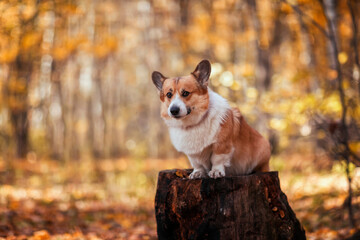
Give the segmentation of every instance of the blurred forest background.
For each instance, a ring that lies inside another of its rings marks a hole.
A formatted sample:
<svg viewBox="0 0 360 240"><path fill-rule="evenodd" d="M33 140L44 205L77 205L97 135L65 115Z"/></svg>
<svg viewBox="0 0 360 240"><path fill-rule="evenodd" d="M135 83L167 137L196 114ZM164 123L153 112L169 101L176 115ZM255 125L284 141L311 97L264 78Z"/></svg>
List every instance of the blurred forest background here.
<svg viewBox="0 0 360 240"><path fill-rule="evenodd" d="M22 0L2 0L0 7L0 236L9 239L24 239L31 235L33 239L65 238L90 239L156 239L153 205L157 172L166 168L185 168L189 166L185 157L175 151L170 142L167 130L159 115L160 100L149 76L156 69L168 76L188 75L200 60L209 59L212 64L211 87L239 108L249 123L267 137L273 146L272 169L280 172L282 188L307 232L308 239L344 239L355 234L360 223L360 150L360 77L359 59L360 2L356 0L209 0L201 1L179 0Z"/></svg>

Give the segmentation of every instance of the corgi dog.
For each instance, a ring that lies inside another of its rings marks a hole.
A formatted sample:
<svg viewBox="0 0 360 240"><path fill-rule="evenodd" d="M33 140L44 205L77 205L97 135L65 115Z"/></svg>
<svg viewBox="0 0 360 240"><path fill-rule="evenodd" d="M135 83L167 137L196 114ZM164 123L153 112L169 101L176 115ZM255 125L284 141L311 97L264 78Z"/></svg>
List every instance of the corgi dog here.
<svg viewBox="0 0 360 240"><path fill-rule="evenodd" d="M156 71L152 73L152 80L159 92L161 103L161 116L168 127L172 143L177 150L186 154L191 164L194 169L190 175L190 179L207 177L216 178L228 176L248 174L255 172L262 172L269 171L270 147L269 142L254 129L249 126L237 108L231 108L227 100L211 90L208 86L211 69L211 63L207 60L202 60L191 74L187 76L177 77L167 77Z"/></svg>

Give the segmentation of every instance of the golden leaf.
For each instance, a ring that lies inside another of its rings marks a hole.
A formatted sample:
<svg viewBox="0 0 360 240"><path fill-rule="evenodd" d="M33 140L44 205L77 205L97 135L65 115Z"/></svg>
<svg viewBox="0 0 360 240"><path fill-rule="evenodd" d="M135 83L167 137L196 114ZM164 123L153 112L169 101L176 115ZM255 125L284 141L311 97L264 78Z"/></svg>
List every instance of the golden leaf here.
<svg viewBox="0 0 360 240"><path fill-rule="evenodd" d="M283 210L280 210L279 213L280 213L280 217L283 218L284 218L285 214Z"/></svg>
<svg viewBox="0 0 360 240"><path fill-rule="evenodd" d="M12 210L14 210L18 209L20 204L19 201L14 201L16 200L10 202L8 207Z"/></svg>
<svg viewBox="0 0 360 240"><path fill-rule="evenodd" d="M18 53L18 47L16 46L12 46L5 49L2 51L0 51L0 63L8 63L14 60L16 57Z"/></svg>
<svg viewBox="0 0 360 240"><path fill-rule="evenodd" d="M41 230L34 233L34 239L39 240L45 240L50 239L50 237L49 233L45 230Z"/></svg>
<svg viewBox="0 0 360 240"><path fill-rule="evenodd" d="M98 58L102 58L107 56L109 54L109 50L106 45L102 44L101 44L94 46L94 53Z"/></svg>
<svg viewBox="0 0 360 240"><path fill-rule="evenodd" d="M39 33L35 32L30 32L25 35L22 40L21 45L24 50L26 50L38 44L41 40L41 35Z"/></svg>
<svg viewBox="0 0 360 240"><path fill-rule="evenodd" d="M175 175L181 178L186 178L186 174L184 174L184 171L180 170L176 170Z"/></svg>
<svg viewBox="0 0 360 240"><path fill-rule="evenodd" d="M342 64L346 63L348 59L348 54L347 56L346 52L340 52L338 55L338 59L341 64Z"/></svg>
<svg viewBox="0 0 360 240"><path fill-rule="evenodd" d="M61 46L62 47L57 47L53 49L52 54L54 58L54 59L58 60L62 60L66 59L69 55L69 52L65 47Z"/></svg>

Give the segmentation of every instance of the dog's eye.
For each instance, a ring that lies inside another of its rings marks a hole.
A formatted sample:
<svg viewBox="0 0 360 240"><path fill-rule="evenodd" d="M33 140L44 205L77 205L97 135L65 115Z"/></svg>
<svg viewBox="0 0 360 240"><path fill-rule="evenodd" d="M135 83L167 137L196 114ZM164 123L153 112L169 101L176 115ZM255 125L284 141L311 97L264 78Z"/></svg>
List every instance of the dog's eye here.
<svg viewBox="0 0 360 240"><path fill-rule="evenodd" d="M187 91L183 91L182 94L183 97L187 97L190 93Z"/></svg>
<svg viewBox="0 0 360 240"><path fill-rule="evenodd" d="M172 93L170 92L169 92L165 95L170 99L172 97Z"/></svg>

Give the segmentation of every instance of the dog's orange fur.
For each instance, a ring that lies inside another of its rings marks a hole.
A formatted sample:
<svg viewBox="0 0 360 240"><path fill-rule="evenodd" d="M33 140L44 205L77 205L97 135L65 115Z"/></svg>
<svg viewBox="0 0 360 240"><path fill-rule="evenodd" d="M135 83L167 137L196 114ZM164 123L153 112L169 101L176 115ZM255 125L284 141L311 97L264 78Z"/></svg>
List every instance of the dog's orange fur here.
<svg viewBox="0 0 360 240"><path fill-rule="evenodd" d="M269 143L254 129L249 126L237 108L229 110L225 119L217 136L216 141L210 148L214 154L228 154L234 146L234 151L231 165L236 165L236 160L246 161L251 165L251 159L255 158L254 154L263 154L262 161L255 167L254 171L269 171L269 165L270 151L266 151L259 153L256 149L263 145L269 145ZM172 91L175 96L177 92L180 96L183 89L191 93L188 97L182 99L186 105L191 106L201 112L205 112L208 108L209 102L209 97L207 93L207 90L200 87L192 74L181 78L169 78L164 81L163 86L163 93L161 93L161 99L164 103L161 108L161 116L164 118L170 118L167 112L171 100L165 96L165 93ZM238 174L235 172L231 172L228 174Z"/></svg>
<svg viewBox="0 0 360 240"><path fill-rule="evenodd" d="M237 108L230 108L228 104L221 103L223 98L212 92L207 86L210 73L210 62L202 61L191 75L174 78L167 78L157 72L153 72L153 82L160 91L161 107L161 116L165 121L170 120L180 124L173 126L169 125L170 129L178 135L173 135L173 143L180 149L187 154L194 170L190 177L193 178L204 177L204 171L211 177L215 178L224 176L223 170L225 166L226 175L233 175L244 174L254 172L262 172L269 171L270 145L268 141L259 134L256 130L249 126ZM192 111L178 120L173 120L169 112L169 107L175 96L188 108ZM200 136L208 137L207 129L211 132L212 129L219 129L211 136L211 142L207 145L201 140L191 137L201 132ZM214 111L219 112L222 121L216 120L213 114L210 118L207 114L210 108ZM182 95L183 91L191 93L184 98ZM194 152L193 147L199 146L199 150ZM172 93L172 98L167 97L168 92ZM196 130L201 128L207 130L198 132ZM205 121L212 123L206 123L207 128L203 127ZM189 145L183 144L184 141L192 144ZM175 138L179 136L180 142ZM224 111L217 111L222 108Z"/></svg>
<svg viewBox="0 0 360 240"><path fill-rule="evenodd" d="M269 142L262 137L256 130L249 126L237 108L233 108L228 111L227 117L221 125L221 128L217 136L217 141L212 147L213 153L218 154L226 154L230 152L233 146L234 147L234 151L231 163L232 166L236 165L238 161L247 162L248 166L251 164L251 160L257 158L256 154L263 155L259 163L254 169L255 172L265 172L269 171L269 160L271 155ZM229 174L233 175L239 173L230 171ZM263 149L263 151L258 151L258 149Z"/></svg>

